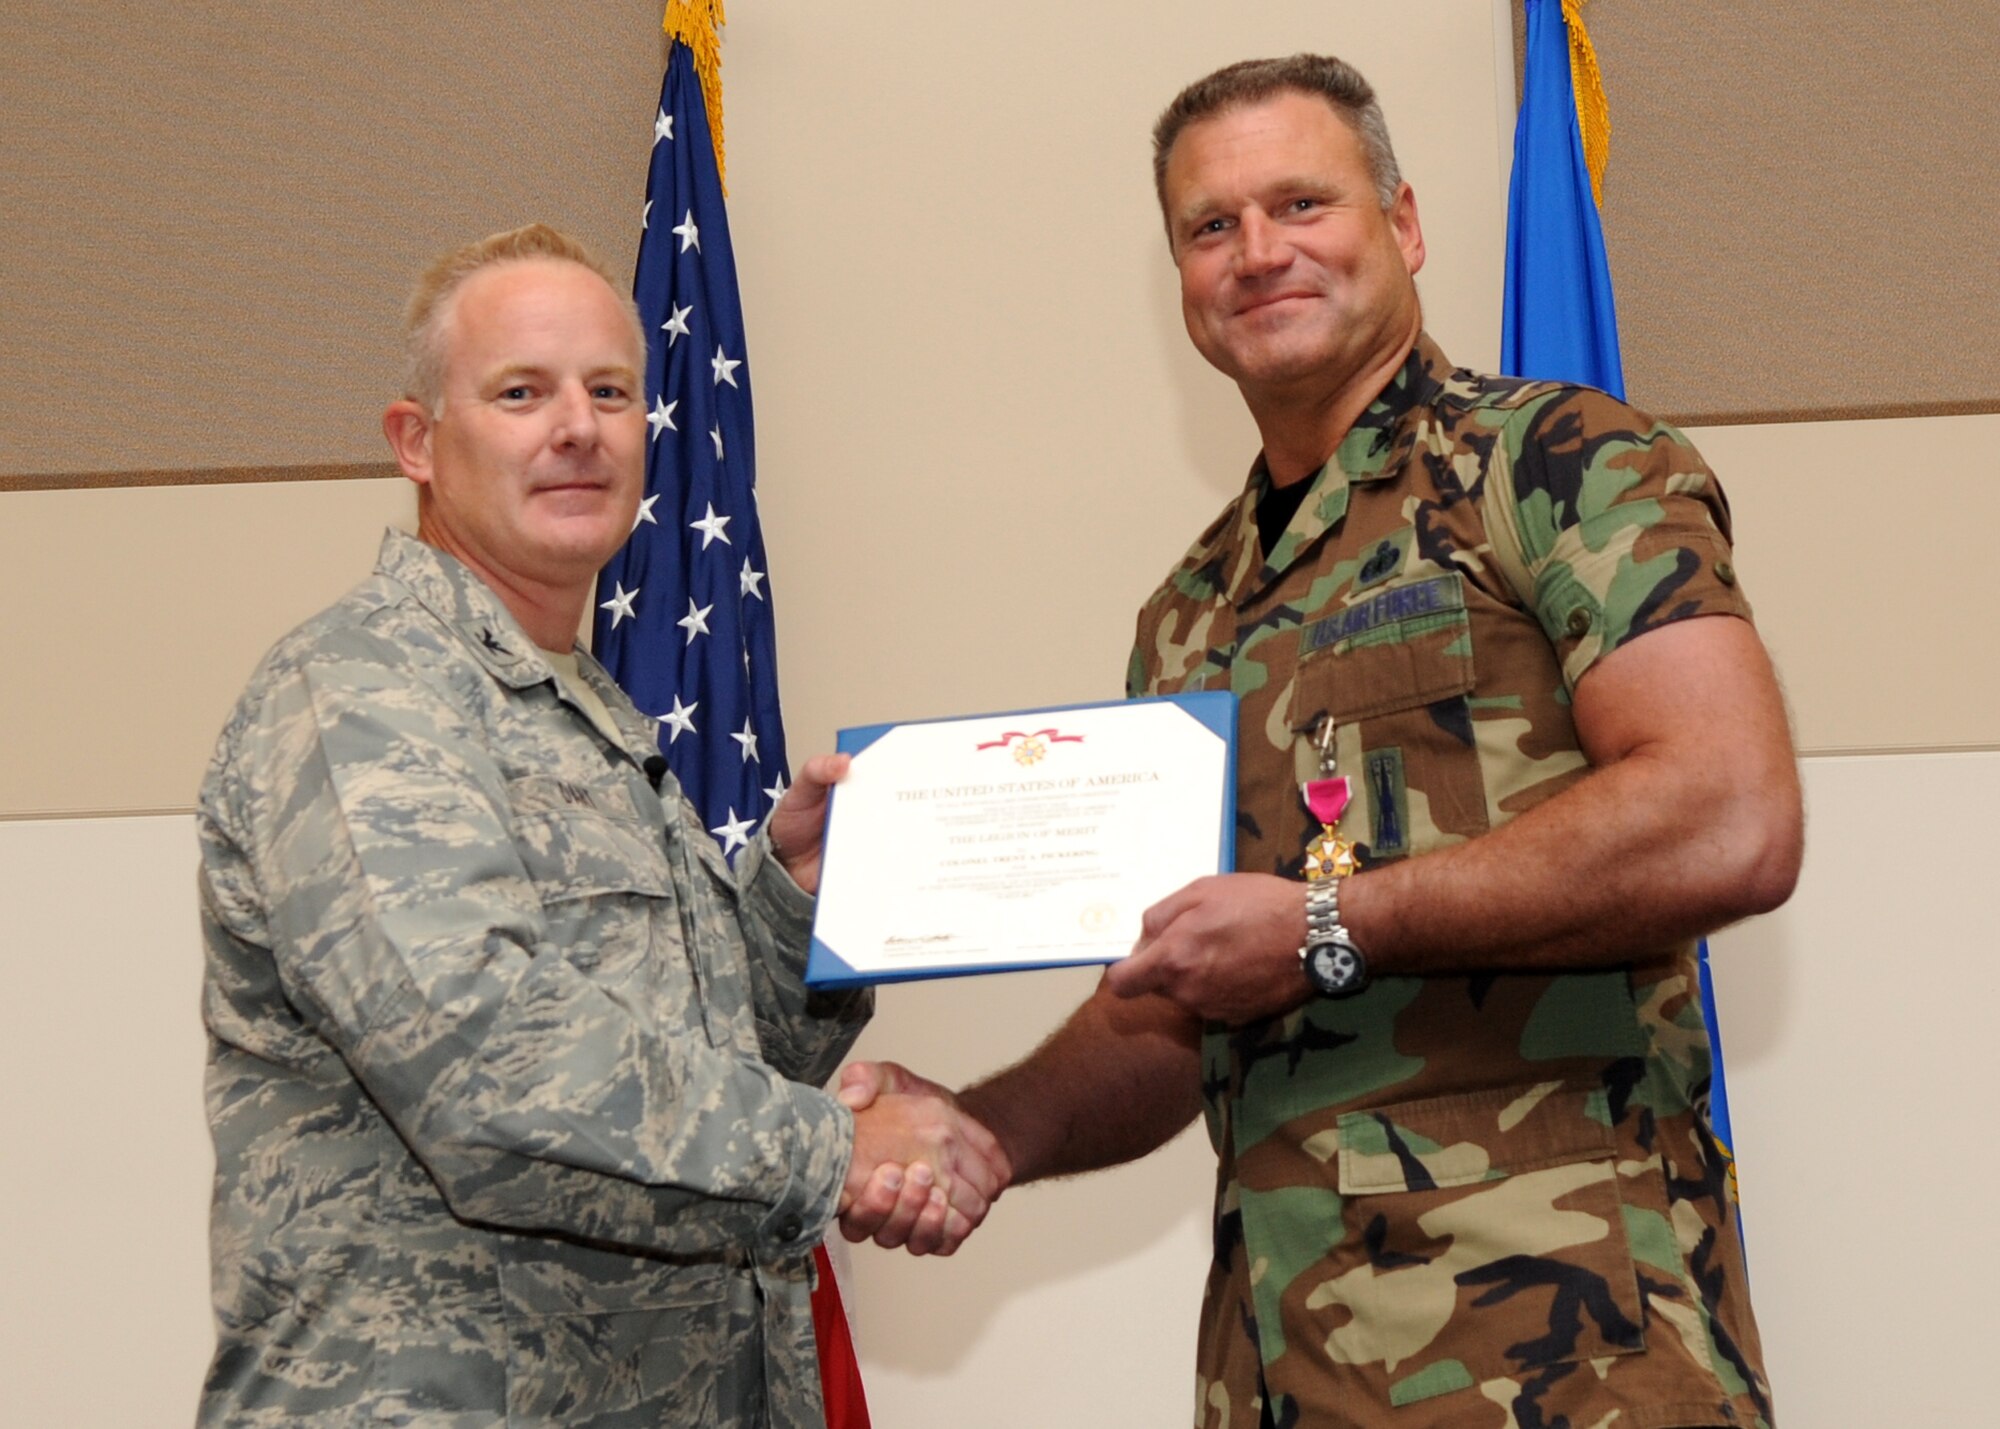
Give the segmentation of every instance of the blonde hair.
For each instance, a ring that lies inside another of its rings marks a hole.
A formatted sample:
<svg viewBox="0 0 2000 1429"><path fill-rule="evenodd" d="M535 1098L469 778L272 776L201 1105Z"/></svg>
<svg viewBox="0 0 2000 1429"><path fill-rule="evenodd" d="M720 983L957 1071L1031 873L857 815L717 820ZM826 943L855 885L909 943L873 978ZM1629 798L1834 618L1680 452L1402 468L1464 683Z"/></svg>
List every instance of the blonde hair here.
<svg viewBox="0 0 2000 1429"><path fill-rule="evenodd" d="M576 263L601 277L613 292L629 320L641 367L647 350L644 330L630 296L622 294L611 274L580 241L546 224L535 223L474 241L441 256L428 267L418 281L405 309L406 378L404 396L420 403L435 416L442 412L446 333L454 305L451 300L468 279L485 268L515 261L546 260Z"/></svg>

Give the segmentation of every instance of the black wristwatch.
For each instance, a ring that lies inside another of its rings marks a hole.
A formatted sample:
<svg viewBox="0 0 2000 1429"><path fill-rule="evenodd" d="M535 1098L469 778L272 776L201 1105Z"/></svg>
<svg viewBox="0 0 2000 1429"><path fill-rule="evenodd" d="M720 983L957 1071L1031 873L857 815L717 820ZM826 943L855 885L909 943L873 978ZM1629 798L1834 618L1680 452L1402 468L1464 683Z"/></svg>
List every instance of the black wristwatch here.
<svg viewBox="0 0 2000 1429"><path fill-rule="evenodd" d="M1367 959L1339 919L1339 876L1309 881L1306 894L1307 936L1300 954L1304 975L1318 994L1334 998L1353 996L1369 984Z"/></svg>

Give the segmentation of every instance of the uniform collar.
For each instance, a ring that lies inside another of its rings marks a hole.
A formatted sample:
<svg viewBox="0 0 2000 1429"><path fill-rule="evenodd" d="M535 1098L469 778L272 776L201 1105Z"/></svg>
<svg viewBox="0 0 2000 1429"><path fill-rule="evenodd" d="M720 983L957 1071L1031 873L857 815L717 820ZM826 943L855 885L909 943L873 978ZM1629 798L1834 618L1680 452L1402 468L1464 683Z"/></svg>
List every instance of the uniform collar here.
<svg viewBox="0 0 2000 1429"><path fill-rule="evenodd" d="M501 682L517 690L556 678L553 670L492 589L462 562L406 533L392 528L386 531L378 554L376 572L406 587L425 608L460 635L477 661Z"/></svg>
<svg viewBox="0 0 2000 1429"><path fill-rule="evenodd" d="M459 635L475 660L499 682L517 690L550 681L561 698L563 685L556 672L490 587L461 561L393 527L386 531L378 554L376 572L408 588L420 604ZM617 725L627 752L637 763L658 752L655 726L631 708L621 689L588 650L577 647L579 676L591 686Z"/></svg>
<svg viewBox="0 0 2000 1429"><path fill-rule="evenodd" d="M1401 470L1416 439L1415 425L1405 419L1436 396L1453 370L1451 362L1427 333L1420 331L1407 359L1373 399L1311 482L1312 486L1267 560L1260 561L1256 508L1270 482L1263 455L1256 459L1232 520L1220 521L1205 556L1224 577L1229 599L1233 604L1280 578L1325 533L1339 524L1347 510L1352 486L1388 479Z"/></svg>

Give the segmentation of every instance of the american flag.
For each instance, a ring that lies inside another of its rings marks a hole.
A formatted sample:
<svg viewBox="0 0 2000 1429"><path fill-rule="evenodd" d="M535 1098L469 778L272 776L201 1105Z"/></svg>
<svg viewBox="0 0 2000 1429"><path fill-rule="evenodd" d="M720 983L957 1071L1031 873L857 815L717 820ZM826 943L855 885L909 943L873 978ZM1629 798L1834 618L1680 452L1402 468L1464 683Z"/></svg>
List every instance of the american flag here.
<svg viewBox="0 0 2000 1429"><path fill-rule="evenodd" d="M772 600L756 506L750 372L721 182L700 83L687 45L675 43L670 50L657 116L634 291L648 339L646 394L650 430L645 495L632 536L600 574L592 650L641 710L657 719L668 766L732 861L782 794L789 776L778 699Z"/></svg>
<svg viewBox="0 0 2000 1429"><path fill-rule="evenodd" d="M650 428L645 495L631 537L600 573L592 650L639 708L657 719L669 767L731 862L787 787L788 772L778 698L772 601L756 504L750 372L719 169L701 84L687 43L670 48L657 115L633 294L649 341L645 390ZM812 1303L828 1429L868 1429L870 1421L854 1349L832 1268L823 1246L814 1248L818 1275Z"/></svg>

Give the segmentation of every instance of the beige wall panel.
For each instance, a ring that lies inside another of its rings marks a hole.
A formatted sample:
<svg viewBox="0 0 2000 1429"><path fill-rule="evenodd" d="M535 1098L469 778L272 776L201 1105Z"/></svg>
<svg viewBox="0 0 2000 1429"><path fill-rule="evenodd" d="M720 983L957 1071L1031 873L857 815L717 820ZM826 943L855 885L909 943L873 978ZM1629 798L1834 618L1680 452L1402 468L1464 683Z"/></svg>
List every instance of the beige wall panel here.
<svg viewBox="0 0 2000 1429"><path fill-rule="evenodd" d="M0 494L0 594L8 618L0 624L0 665L34 684L0 706L0 817L60 813L189 809L220 726L257 660L281 633L365 576L385 525L414 525L414 487L400 478L389 479Z"/></svg>
<svg viewBox="0 0 2000 1429"><path fill-rule="evenodd" d="M1991 1267L2000 1260L2000 1221L1992 1215L1991 1190L2000 1165L1989 1134L1988 1090L2000 1077L2000 1047L1991 1030L2000 987L1986 889L1992 883L1990 815L2000 798L2000 753L1811 759L1805 766L1810 838L1804 874L1792 903L1774 915L1723 933L1711 943L1743 1193L1750 1271L1781 1423L1801 1426L1974 1425L1994 1419L1985 1367L1992 1359Z"/></svg>
<svg viewBox="0 0 2000 1429"><path fill-rule="evenodd" d="M213 1339L207 1279L207 1210L213 1161L202 1108L203 1033L199 1013L200 959L195 890L196 845L192 818L184 817L0 823L0 922L9 956L9 995L0 1002L0 1110L8 1134L7 1168L0 1197L0 1423L25 1429L163 1429L190 1424ZM108 747L129 756L140 745L128 738Z"/></svg>
<svg viewBox="0 0 2000 1429"><path fill-rule="evenodd" d="M1979 540L2000 527L2000 415L1700 428L1690 434L1725 482L1735 520L1739 558L1761 630L1784 678L1801 748L1810 752L2000 746L2000 640L1966 630L1965 572L1984 555Z"/></svg>
<svg viewBox="0 0 2000 1429"><path fill-rule="evenodd" d="M1157 112L1184 82L1238 57L1329 48L1356 62L1378 86L1431 243L1421 283L1429 326L1458 361L1491 365L1497 354L1504 197L1493 8L1482 0L1432 4L1024 5L975 12L902 0L855 11L798 2L735 9L728 51L732 215L758 402L760 487L777 607L788 734L795 757L825 745L841 725L1114 696L1120 692L1136 606L1241 483L1257 443L1237 394L1189 348L1151 188L1148 131ZM863 1246L853 1258L857 1335L878 1423L1149 1425L1187 1422L1214 1163L1198 1130L1152 1160L1097 1179L1011 1193L988 1228L951 1261L910 1262ZM1090 975L1036 974L887 989L862 1048L957 1082L1014 1060L1083 997Z"/></svg>
<svg viewBox="0 0 2000 1429"><path fill-rule="evenodd" d="M735 10L727 48L732 217L757 397L760 496L772 566L790 747L801 753L826 744L840 725L1108 696L1120 691L1136 606L1243 481L1257 440L1233 387L1201 362L1187 341L1151 186L1148 130L1159 109L1186 80L1229 60L1319 46L1356 61L1380 88L1402 160L1419 193L1432 255L1421 280L1429 325L1460 362L1491 364L1497 353L1504 203L1491 6L1483 0L1417 5L1262 3L1229 7L1122 0L1083 11L1050 0L986 10L889 0L866 11L793 0Z"/></svg>

